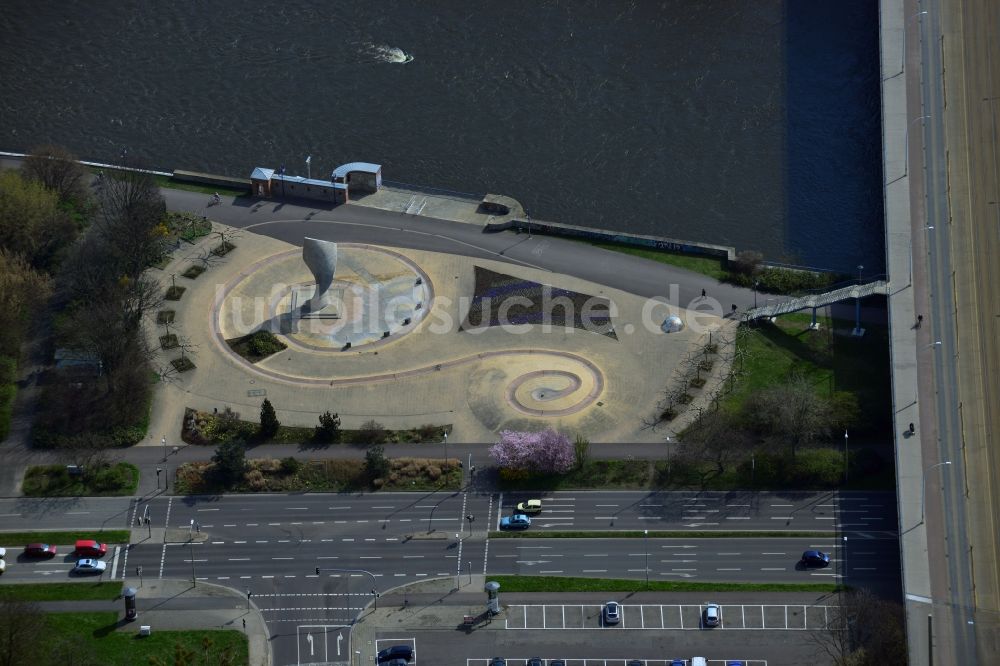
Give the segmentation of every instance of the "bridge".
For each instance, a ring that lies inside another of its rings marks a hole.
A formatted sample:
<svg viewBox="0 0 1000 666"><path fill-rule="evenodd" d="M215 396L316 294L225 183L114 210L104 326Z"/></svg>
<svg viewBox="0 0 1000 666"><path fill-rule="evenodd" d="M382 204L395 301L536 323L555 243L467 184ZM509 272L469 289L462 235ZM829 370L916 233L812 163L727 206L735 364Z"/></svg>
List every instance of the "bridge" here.
<svg viewBox="0 0 1000 666"><path fill-rule="evenodd" d="M847 285L804 295L754 308L746 311L742 316L742 320L747 322L762 318L768 318L801 310L812 308L814 317L813 324L815 325L815 309L848 299L859 299L874 295L887 295L888 284L885 280L879 279L874 281L864 282L853 282Z"/></svg>

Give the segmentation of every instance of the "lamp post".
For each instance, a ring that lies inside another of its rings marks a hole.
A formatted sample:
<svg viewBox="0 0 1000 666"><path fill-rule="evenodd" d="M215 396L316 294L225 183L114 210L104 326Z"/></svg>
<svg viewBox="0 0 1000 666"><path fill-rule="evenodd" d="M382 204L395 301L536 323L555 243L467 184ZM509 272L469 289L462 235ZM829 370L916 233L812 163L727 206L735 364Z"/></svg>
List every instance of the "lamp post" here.
<svg viewBox="0 0 1000 666"><path fill-rule="evenodd" d="M645 574L646 586L648 589L649 578L648 555L648 529L644 529L644 550L645 570Z"/></svg>
<svg viewBox="0 0 1000 666"><path fill-rule="evenodd" d="M953 463L950 461L943 461L945 462L938 463L927 468L924 472L921 499L921 519L919 524L923 524L925 519L925 514L926 494L928 474L931 471L936 468L944 466L949 466Z"/></svg>
<svg viewBox="0 0 1000 666"><path fill-rule="evenodd" d="M448 434L446 431L443 436L444 440L445 460L446 464L447 463L448 457Z"/></svg>
<svg viewBox="0 0 1000 666"><path fill-rule="evenodd" d="M160 488L160 475L162 471L162 469L158 467L156 469L157 489L158 491Z"/></svg>
<svg viewBox="0 0 1000 666"><path fill-rule="evenodd" d="M865 331L861 328L860 321L861 310L860 303L860 289L862 278L862 273L864 266L859 264L857 267L859 275L858 282L858 297L856 297L856 326L852 333L853 336L858 337L863 336Z"/></svg>
<svg viewBox="0 0 1000 666"><path fill-rule="evenodd" d="M163 462L167 462L167 456L166 439L164 435L162 438L161 436L161 443L163 447Z"/></svg>
<svg viewBox="0 0 1000 666"><path fill-rule="evenodd" d="M909 21L904 21L902 33L901 69L901 70L895 77L905 72L906 42L906 23ZM929 13L926 11L920 11L909 17L911 19L918 16ZM918 27L920 23L918 19Z"/></svg>
<svg viewBox="0 0 1000 666"><path fill-rule="evenodd" d="M281 164L279 171L280 176L281 174L282 192L282 198L285 199L285 182L284 177L285 179L286 168L284 164Z"/></svg>
<svg viewBox="0 0 1000 666"><path fill-rule="evenodd" d="M849 459L848 452L848 431L845 427L844 438L844 480L846 484L848 480L848 463Z"/></svg>
<svg viewBox="0 0 1000 666"><path fill-rule="evenodd" d="M759 281L758 280L754 280L753 284L754 296L754 307L756 310L757 306L757 290L759 285Z"/></svg>
<svg viewBox="0 0 1000 666"><path fill-rule="evenodd" d="M305 161L305 162L307 166L307 178L311 180L311 155L308 155Z"/></svg>
<svg viewBox="0 0 1000 666"><path fill-rule="evenodd" d="M912 120L907 126L905 134L904 149L904 177L908 176L908 136L909 130L915 122L931 118L931 115L924 115Z"/></svg>

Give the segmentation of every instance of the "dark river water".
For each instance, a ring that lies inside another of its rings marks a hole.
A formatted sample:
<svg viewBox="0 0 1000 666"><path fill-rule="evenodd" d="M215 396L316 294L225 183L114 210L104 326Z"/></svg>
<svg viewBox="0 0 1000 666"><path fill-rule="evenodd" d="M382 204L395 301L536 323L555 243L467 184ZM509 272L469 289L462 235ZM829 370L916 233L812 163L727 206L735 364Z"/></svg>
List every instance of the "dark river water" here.
<svg viewBox="0 0 1000 666"><path fill-rule="evenodd" d="M772 260L850 271L860 262L873 274L884 266L876 0L666 0L662 2L595 0L476 2L453 0L414 2L140 2L55 3L7 0L0 18L0 150L23 151L44 141L64 144L86 159L114 161L124 147L154 168L200 170L247 177L254 166L287 164L290 173L305 173L305 156L311 154L314 177L350 160L379 162L386 179L466 192L507 194L523 201L533 218L756 249Z"/></svg>

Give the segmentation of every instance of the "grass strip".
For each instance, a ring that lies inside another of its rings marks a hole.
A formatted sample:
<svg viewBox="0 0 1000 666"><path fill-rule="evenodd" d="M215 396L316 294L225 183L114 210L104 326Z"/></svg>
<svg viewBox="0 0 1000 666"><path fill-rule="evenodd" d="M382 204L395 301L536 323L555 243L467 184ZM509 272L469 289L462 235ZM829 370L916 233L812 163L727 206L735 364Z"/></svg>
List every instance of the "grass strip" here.
<svg viewBox="0 0 1000 666"><path fill-rule="evenodd" d="M115 464L95 469L87 469L83 475L78 477L69 475L65 465L58 464L29 467L25 473L22 487L23 495L30 497L83 497L106 496L128 496L134 494L139 482L140 471L133 463L119 462Z"/></svg>
<svg viewBox="0 0 1000 666"><path fill-rule="evenodd" d="M0 600L39 601L111 600L120 596L123 586L123 582L95 582L91 583L40 583L12 584L0 586Z"/></svg>
<svg viewBox="0 0 1000 666"><path fill-rule="evenodd" d="M0 544L8 548L22 546L31 543L44 543L58 545L73 545L78 540L91 539L106 543L127 543L130 539L130 530L87 530L75 531L64 531L10 532L0 532Z"/></svg>
<svg viewBox="0 0 1000 666"><path fill-rule="evenodd" d="M548 576L490 576L490 580L498 582L502 591L507 593L518 592L628 592L651 591L678 592L690 591L719 592L806 592L827 593L838 592L841 588L837 584L827 583L750 583L659 581L651 581L647 584L644 580L612 579Z"/></svg>
<svg viewBox="0 0 1000 666"><path fill-rule="evenodd" d="M650 530L647 534L641 530L605 531L552 531L538 532L490 531L489 538L585 538L589 539L602 538L664 538L677 539L686 538L690 539L747 538L825 538L836 536L836 532L828 531L667 531Z"/></svg>
<svg viewBox="0 0 1000 666"><path fill-rule="evenodd" d="M137 639L135 631L118 632L118 615L112 612L81 613L67 612L45 614L45 621L48 630L45 636L46 646L73 646L77 653L86 655L90 662L107 666L132 666L136 664L172 664L176 663L195 664L249 664L248 642L245 635L237 630L153 631L150 636Z"/></svg>
<svg viewBox="0 0 1000 666"><path fill-rule="evenodd" d="M609 250L667 264L702 274L720 281L728 277L729 273L725 266L725 260L719 257L695 255L643 247L583 239L571 238L573 240Z"/></svg>

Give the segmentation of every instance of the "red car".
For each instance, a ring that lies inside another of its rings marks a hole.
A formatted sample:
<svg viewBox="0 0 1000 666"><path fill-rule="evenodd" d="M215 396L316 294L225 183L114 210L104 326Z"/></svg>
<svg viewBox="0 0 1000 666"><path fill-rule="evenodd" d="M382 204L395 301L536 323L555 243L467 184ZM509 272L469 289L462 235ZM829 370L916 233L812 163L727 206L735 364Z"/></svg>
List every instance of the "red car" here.
<svg viewBox="0 0 1000 666"><path fill-rule="evenodd" d="M25 546L24 555L28 557L35 557L50 558L56 555L57 550L56 546L42 543L34 543Z"/></svg>
<svg viewBox="0 0 1000 666"><path fill-rule="evenodd" d="M93 540L77 540L74 551L78 557L85 558L99 558L105 555L107 551L107 545Z"/></svg>

